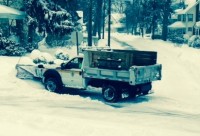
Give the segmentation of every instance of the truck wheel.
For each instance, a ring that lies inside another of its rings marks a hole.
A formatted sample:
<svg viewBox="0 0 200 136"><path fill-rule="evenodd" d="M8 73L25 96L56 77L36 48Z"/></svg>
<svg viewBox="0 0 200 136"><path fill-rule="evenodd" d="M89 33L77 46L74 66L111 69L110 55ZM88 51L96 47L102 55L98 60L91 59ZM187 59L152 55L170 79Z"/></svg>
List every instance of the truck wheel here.
<svg viewBox="0 0 200 136"><path fill-rule="evenodd" d="M119 100L120 94L116 89L115 87L111 85L106 85L108 86L103 87L102 92L103 97L105 101L110 102L117 102Z"/></svg>
<svg viewBox="0 0 200 136"><path fill-rule="evenodd" d="M145 95L149 94L149 93L152 88L152 87L151 83L147 83L143 85L140 87L140 88L143 95Z"/></svg>
<svg viewBox="0 0 200 136"><path fill-rule="evenodd" d="M58 80L55 79L57 78L49 78L47 79L46 79L45 83L45 87L48 91L53 92L59 92L62 86Z"/></svg>

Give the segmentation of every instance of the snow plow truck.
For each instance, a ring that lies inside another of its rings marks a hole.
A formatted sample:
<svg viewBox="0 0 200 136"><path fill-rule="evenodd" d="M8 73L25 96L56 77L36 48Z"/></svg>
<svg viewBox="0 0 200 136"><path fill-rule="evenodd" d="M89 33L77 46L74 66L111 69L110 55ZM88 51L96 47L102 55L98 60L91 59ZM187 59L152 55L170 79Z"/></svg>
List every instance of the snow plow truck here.
<svg viewBox="0 0 200 136"><path fill-rule="evenodd" d="M97 87L101 87L102 95L105 101L110 102L117 102L120 98L124 98L129 96L146 95L149 93L152 88L152 82L154 81L161 80L161 75L162 65L157 63L157 52L149 51L127 50L98 49L87 48L82 50L83 55L74 57L67 62L63 63L59 66L47 65L30 65L18 64L16 65L17 73L17 77L21 79L28 79L39 78L42 82L47 90L53 92L59 92L64 87L68 88L83 89L87 89L88 86Z"/></svg>

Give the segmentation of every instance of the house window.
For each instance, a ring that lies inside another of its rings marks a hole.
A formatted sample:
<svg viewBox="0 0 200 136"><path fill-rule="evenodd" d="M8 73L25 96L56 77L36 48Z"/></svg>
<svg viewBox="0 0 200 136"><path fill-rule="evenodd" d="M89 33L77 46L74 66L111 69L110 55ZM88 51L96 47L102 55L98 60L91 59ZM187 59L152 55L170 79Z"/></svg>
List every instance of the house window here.
<svg viewBox="0 0 200 136"><path fill-rule="evenodd" d="M186 29L182 29L182 33L185 34L186 34Z"/></svg>
<svg viewBox="0 0 200 136"><path fill-rule="evenodd" d="M193 21L193 14L188 14L188 21Z"/></svg>
<svg viewBox="0 0 200 136"><path fill-rule="evenodd" d="M183 20L181 21L185 22L186 20L186 15L184 13L183 18Z"/></svg>
<svg viewBox="0 0 200 136"><path fill-rule="evenodd" d="M178 15L178 21L181 21L181 15Z"/></svg>
<svg viewBox="0 0 200 136"><path fill-rule="evenodd" d="M188 30L189 31L191 32L193 30L192 27L189 27Z"/></svg>
<svg viewBox="0 0 200 136"><path fill-rule="evenodd" d="M199 21L200 19L200 12L198 15L198 20L196 21Z"/></svg>

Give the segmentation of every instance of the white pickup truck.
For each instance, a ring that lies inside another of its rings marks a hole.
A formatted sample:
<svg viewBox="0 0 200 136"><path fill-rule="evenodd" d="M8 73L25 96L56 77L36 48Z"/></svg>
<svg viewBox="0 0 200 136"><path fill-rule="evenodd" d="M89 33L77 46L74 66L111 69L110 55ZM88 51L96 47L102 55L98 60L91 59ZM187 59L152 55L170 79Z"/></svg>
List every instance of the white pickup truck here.
<svg viewBox="0 0 200 136"><path fill-rule="evenodd" d="M156 64L157 58L157 53L155 52L140 51L130 50L106 50L88 49L84 49L83 52L83 56L78 56L73 58L67 62L61 64L61 66L57 67L45 65L38 65L38 66L18 64L16 65L17 73L17 77L22 79L33 78L40 78L44 84L46 89L53 92L59 92L63 87L67 87L81 89L87 89L88 86L98 87L102 87L102 94L105 101L110 102L115 102L119 100L119 98L125 97L129 95L134 95L140 94L147 95L151 89L151 81L161 80L161 70L162 66L160 64Z"/></svg>

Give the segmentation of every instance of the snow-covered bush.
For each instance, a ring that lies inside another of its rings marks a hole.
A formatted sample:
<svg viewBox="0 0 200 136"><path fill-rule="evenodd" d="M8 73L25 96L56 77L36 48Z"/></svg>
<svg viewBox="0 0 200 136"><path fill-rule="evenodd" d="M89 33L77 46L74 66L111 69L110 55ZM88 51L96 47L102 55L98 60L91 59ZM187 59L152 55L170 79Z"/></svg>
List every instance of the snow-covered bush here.
<svg viewBox="0 0 200 136"><path fill-rule="evenodd" d="M30 53L31 52L35 49L35 45L34 45L31 43L27 43L25 47L26 50L28 50L26 51Z"/></svg>
<svg viewBox="0 0 200 136"><path fill-rule="evenodd" d="M8 39L4 37L0 37L0 45L1 55L14 56L20 56L24 55L27 51L22 45L21 47L21 44L15 42Z"/></svg>
<svg viewBox="0 0 200 136"><path fill-rule="evenodd" d="M64 60L68 60L69 59L69 55L62 50L60 49L58 49L55 54L55 57L58 59Z"/></svg>
<svg viewBox="0 0 200 136"><path fill-rule="evenodd" d="M7 55L10 56L22 56L27 52L25 48L24 47L20 47L20 45L18 44L12 43L14 44L10 44L10 46L6 47Z"/></svg>
<svg viewBox="0 0 200 136"><path fill-rule="evenodd" d="M33 61L34 63L39 64L37 63L41 63L48 64L46 63L50 64L53 64L54 59L53 58L49 53L44 52L40 52L40 51L36 49L32 51L30 55L30 57Z"/></svg>
<svg viewBox="0 0 200 136"><path fill-rule="evenodd" d="M193 43L195 39L195 38L198 36L194 35L189 38L188 43L189 47L192 47L193 45Z"/></svg>
<svg viewBox="0 0 200 136"><path fill-rule="evenodd" d="M178 32L170 32L168 36L168 40L174 43L179 44L183 44L185 41L184 37L182 36L184 35Z"/></svg>
<svg viewBox="0 0 200 136"><path fill-rule="evenodd" d="M5 50L1 50L0 48L0 56L3 56L7 54L7 51Z"/></svg>
<svg viewBox="0 0 200 136"><path fill-rule="evenodd" d="M192 36L188 41L188 45L191 47L198 48L200 48L200 37L198 36Z"/></svg>

